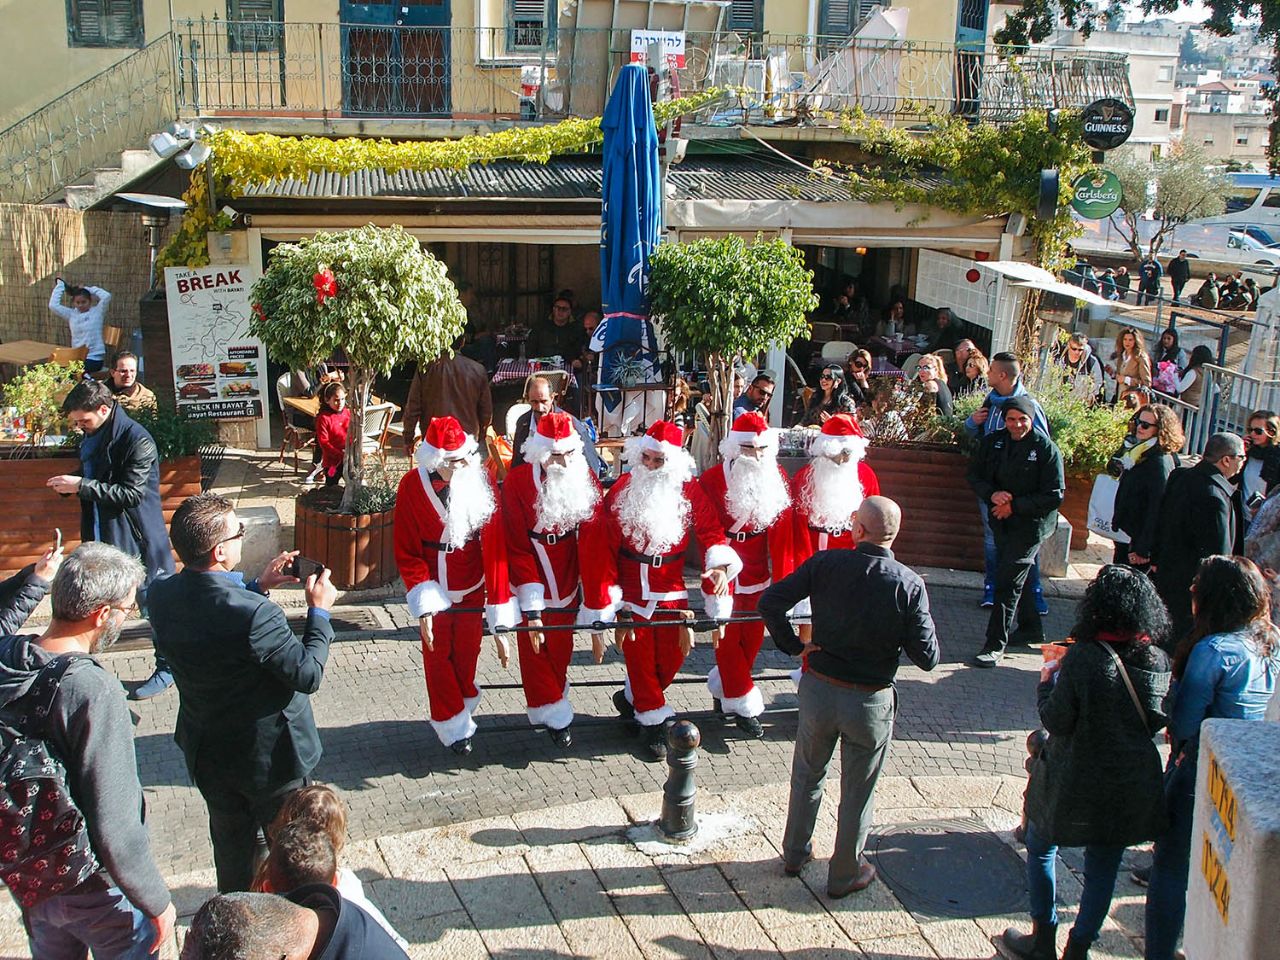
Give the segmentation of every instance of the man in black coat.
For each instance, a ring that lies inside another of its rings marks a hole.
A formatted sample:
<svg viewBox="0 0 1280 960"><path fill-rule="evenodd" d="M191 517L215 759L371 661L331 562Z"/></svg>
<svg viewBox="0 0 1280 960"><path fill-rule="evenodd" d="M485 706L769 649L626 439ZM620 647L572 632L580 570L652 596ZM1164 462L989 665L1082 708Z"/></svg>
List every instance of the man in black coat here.
<svg viewBox="0 0 1280 960"><path fill-rule="evenodd" d="M1173 626L1171 643L1176 646L1192 625L1190 588L1201 561L1209 556L1242 554L1244 525L1234 484L1228 479L1237 475L1245 462L1244 440L1232 433L1217 433L1208 438L1201 462L1192 467L1175 470L1169 479L1160 507L1160 518L1152 561L1154 582L1168 608Z"/></svg>
<svg viewBox="0 0 1280 960"><path fill-rule="evenodd" d="M563 410L556 402L559 398L553 393L550 382L546 377L537 376L530 379L526 391L525 399L531 409L517 419L512 444L513 451L511 470L524 463L523 446L536 427L536 419L553 410ZM593 474L599 478L604 473L604 465L582 421L570 415L575 429L583 443L583 453Z"/></svg>
<svg viewBox="0 0 1280 960"><path fill-rule="evenodd" d="M973 456L967 480L983 504L988 504L997 554L994 588L994 603L988 625L985 645L972 664L986 668L995 667L1002 659L1016 620L1018 637L1025 643L1040 643L1044 632L1030 592L1023 589L1041 544L1052 534L1065 488L1061 454L1049 436L1033 428L1036 405L1030 396L1014 396L1004 402L1005 426L985 436Z"/></svg>
<svg viewBox="0 0 1280 960"><path fill-rule="evenodd" d="M149 585L158 577L173 574L175 567L161 507L157 448L151 435L128 415L105 384L95 380L84 380L72 389L61 407L73 426L85 434L79 449L82 476L62 475L50 478L46 485L62 495L77 494L81 505L81 541L102 541L142 560L147 575L138 599L145 607ZM162 657L157 653L153 675L130 695L132 699L144 699L157 695L172 686L173 678Z"/></svg>
<svg viewBox="0 0 1280 960"><path fill-rule="evenodd" d="M333 635L328 613L337 595L327 572L309 578L304 587L309 610L302 640L295 637L281 608L267 598L271 587L298 581L283 570L297 554L285 552L274 559L258 579L247 583L234 571L241 558L244 529L229 499L202 493L185 501L174 514L171 528L173 543L185 566L180 574L154 582L151 593L151 616L158 647L172 668L180 697L175 740L184 753L188 771L207 804L219 891L248 890L262 852L260 831L272 821L287 794L305 784L320 758L321 747L308 696L319 688Z"/></svg>
<svg viewBox="0 0 1280 960"><path fill-rule="evenodd" d="M1171 281L1174 303L1180 303L1183 289L1191 278L1191 265L1187 257L1187 251L1184 249L1179 251L1178 255L1169 261L1166 272Z"/></svg>

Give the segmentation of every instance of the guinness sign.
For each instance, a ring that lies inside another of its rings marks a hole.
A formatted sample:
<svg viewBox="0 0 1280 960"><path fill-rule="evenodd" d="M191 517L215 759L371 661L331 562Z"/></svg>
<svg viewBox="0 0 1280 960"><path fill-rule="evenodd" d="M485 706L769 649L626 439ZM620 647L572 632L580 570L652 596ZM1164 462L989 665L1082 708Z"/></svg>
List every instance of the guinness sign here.
<svg viewBox="0 0 1280 960"><path fill-rule="evenodd" d="M1134 117L1132 109L1121 100L1113 98L1104 98L1091 103L1082 111L1083 137L1086 144L1097 150L1108 150L1118 147L1128 140L1134 130Z"/></svg>

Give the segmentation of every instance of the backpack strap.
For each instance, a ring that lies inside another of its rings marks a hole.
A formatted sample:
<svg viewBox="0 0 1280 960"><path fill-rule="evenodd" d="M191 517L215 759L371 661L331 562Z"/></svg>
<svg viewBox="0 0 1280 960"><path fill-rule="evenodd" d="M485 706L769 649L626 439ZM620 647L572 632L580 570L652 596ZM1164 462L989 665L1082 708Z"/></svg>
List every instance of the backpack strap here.
<svg viewBox="0 0 1280 960"><path fill-rule="evenodd" d="M87 654L70 653L56 656L42 667L26 696L34 702L34 708L26 712L22 720L22 727L44 722L51 711L61 680L71 665L78 660L91 659Z"/></svg>

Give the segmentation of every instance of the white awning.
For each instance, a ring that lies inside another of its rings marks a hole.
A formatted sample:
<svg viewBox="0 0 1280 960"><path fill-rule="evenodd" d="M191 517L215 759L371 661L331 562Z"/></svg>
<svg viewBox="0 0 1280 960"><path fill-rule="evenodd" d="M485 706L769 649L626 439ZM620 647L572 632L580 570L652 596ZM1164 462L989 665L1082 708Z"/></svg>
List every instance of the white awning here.
<svg viewBox="0 0 1280 960"><path fill-rule="evenodd" d="M1130 305L1119 301L1111 300L1085 290L1080 287L1055 280L1048 281L1030 281L1013 283L1013 286L1035 289L1062 295L1084 302L1095 305L1114 307L1120 309L1137 309L1136 305Z"/></svg>

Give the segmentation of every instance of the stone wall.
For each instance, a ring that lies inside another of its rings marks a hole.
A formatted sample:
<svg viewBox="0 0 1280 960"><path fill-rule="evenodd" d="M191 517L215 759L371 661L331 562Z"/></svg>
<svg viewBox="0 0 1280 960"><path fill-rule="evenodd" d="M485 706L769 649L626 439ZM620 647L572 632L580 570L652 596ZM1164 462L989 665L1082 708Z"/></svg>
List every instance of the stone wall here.
<svg viewBox="0 0 1280 960"><path fill-rule="evenodd" d="M148 288L148 248L138 212L77 211L62 207L43 205L0 204L0 340L29 339L66 345L70 343L67 325L46 308L56 275L62 275L69 283L98 285L114 294L105 322L124 328L126 340L139 321L138 301ZM169 230L176 229L177 217L172 219Z"/></svg>

